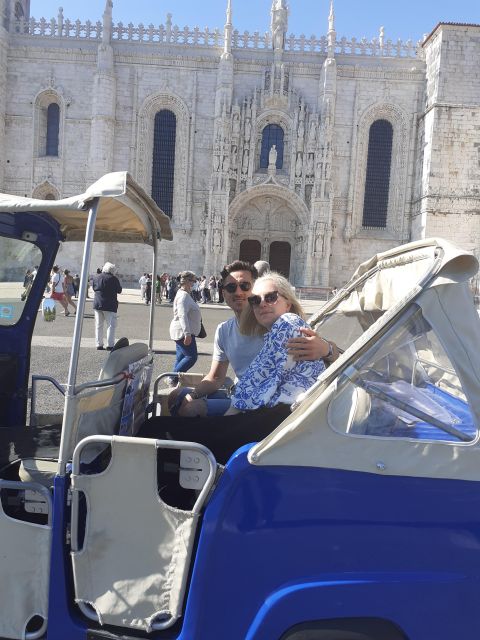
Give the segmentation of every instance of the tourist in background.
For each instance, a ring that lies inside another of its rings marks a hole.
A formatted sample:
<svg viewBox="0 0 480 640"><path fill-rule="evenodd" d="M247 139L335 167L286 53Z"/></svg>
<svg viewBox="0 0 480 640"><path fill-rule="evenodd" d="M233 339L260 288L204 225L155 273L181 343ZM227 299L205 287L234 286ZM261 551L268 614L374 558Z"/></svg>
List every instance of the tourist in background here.
<svg viewBox="0 0 480 640"><path fill-rule="evenodd" d="M192 368L196 362L198 357L196 342L196 336L200 333L201 325L201 314L199 306L193 299L191 295L192 288L196 278L195 274L190 271L184 271L179 274L179 288L173 304L173 318L170 325L170 338L175 341L176 347L176 359L174 367L174 372L185 372ZM177 380L170 380L171 384L176 384Z"/></svg>
<svg viewBox="0 0 480 640"><path fill-rule="evenodd" d="M74 308L74 314L78 310L75 304L71 298L75 295L75 291L73 281L73 277L68 269L64 269L64 285L65 297L67 304L67 310L69 304Z"/></svg>
<svg viewBox="0 0 480 640"><path fill-rule="evenodd" d="M117 321L118 300L117 295L122 292L122 287L118 278L114 275L115 269L115 265L106 261L100 273L95 276L93 282L94 299L93 306L95 318L95 332L96 346L97 350L104 350L103 336L105 323L107 330L107 350L111 351L115 343L115 332Z"/></svg>
<svg viewBox="0 0 480 640"><path fill-rule="evenodd" d="M52 269L50 283L49 282L50 297L55 300L59 302L64 309L65 316L69 316L68 305L65 296L65 290L64 283L65 279L58 266L59 265L54 265Z"/></svg>

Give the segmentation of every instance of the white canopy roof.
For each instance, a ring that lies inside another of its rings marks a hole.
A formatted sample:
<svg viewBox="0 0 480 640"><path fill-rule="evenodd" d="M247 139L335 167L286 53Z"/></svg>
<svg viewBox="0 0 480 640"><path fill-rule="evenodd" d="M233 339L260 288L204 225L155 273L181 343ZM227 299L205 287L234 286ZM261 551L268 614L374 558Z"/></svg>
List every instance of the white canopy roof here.
<svg viewBox="0 0 480 640"><path fill-rule="evenodd" d="M152 244L157 233L163 240L173 240L169 217L162 212L153 200L132 178L127 172L113 172L105 175L89 187L83 194L60 200L40 200L0 193L0 212L48 212L60 225L65 241L80 241L84 240L89 207L96 198L100 199L96 222L94 240L104 242L134 242Z"/></svg>

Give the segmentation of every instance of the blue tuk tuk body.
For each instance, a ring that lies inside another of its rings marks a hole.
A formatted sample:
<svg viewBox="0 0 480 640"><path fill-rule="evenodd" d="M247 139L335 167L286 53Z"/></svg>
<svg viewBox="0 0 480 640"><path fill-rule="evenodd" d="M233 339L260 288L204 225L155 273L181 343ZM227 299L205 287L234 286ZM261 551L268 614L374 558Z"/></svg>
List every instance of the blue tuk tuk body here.
<svg viewBox="0 0 480 640"><path fill-rule="evenodd" d="M49 519L15 521L16 532L28 527L36 534L41 528L49 545L47 563L43 546L36 555L49 568L29 575L14 558L22 559L10 527L16 517L7 504L12 495L23 504L29 500L15 474L30 441L39 443L34 426L25 427L31 337L46 282L65 228L46 212L0 213L0 237L30 242L42 252L38 272L25 302L1 300L8 308L0 322L0 355L4 393L0 403L2 455L0 525L0 565L5 576L0 591L0 638L63 640L162 638L170 640L464 640L480 635L477 594L480 577L480 474L475 386L480 380L476 354L468 352L480 335L478 316L468 295L468 278L477 266L474 258L462 252L450 254L439 242L426 241L370 262L312 323L346 350L297 404L285 422L263 442L247 444L234 453L224 468L218 468L211 453L200 445L146 441L127 434L97 435L94 427L83 440L66 437L66 420L53 448L60 447L58 471L44 501ZM146 487L139 496L129 461L138 456L148 465L168 446L184 457L197 459L196 468L180 462L195 474L209 476L193 495L198 497L191 520L183 520L183 509L166 505L167 520L180 517L180 524L165 533L151 516L163 499ZM86 471L85 450L109 445L111 458L100 471ZM172 555L152 577L141 575L140 565L148 567L150 547L152 568L162 555ZM19 633L11 623L21 602L30 616ZM35 609L32 585L45 590L42 613ZM111 389L113 381L86 390L98 405L98 389ZM391 283L406 280L404 269L415 280L398 292ZM109 472L114 483L121 477L117 492L108 495ZM370 305L371 283L375 282L374 308ZM99 593L97 585L104 580L111 586ZM71 399L86 391L77 385ZM168 584L157 596L157 582ZM35 493L35 481L25 487ZM138 556L139 576L133 569Z"/></svg>

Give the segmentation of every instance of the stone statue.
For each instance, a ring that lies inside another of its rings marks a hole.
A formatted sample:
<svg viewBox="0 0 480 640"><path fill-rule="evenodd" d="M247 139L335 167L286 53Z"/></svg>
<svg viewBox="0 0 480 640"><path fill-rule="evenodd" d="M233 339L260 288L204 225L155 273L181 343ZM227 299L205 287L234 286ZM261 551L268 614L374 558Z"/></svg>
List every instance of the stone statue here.
<svg viewBox="0 0 480 640"><path fill-rule="evenodd" d="M238 113L234 113L233 117L232 130L232 136L234 136L238 137L240 130L240 122L239 115Z"/></svg>
<svg viewBox="0 0 480 640"><path fill-rule="evenodd" d="M299 122L297 133L297 150L302 151L303 151L304 145L305 127L304 120L302 117Z"/></svg>
<svg viewBox="0 0 480 640"><path fill-rule="evenodd" d="M295 176L297 177L301 177L302 173L302 154L297 152L297 156L295 168Z"/></svg>
<svg viewBox="0 0 480 640"><path fill-rule="evenodd" d="M231 163L232 169L236 169L237 168L238 156L238 150L236 145L233 145L232 148L232 152Z"/></svg>
<svg viewBox="0 0 480 640"><path fill-rule="evenodd" d="M242 173L246 174L248 173L249 157L249 153L248 149L244 149L243 155L242 168Z"/></svg>
<svg viewBox="0 0 480 640"><path fill-rule="evenodd" d="M314 155L313 153L309 153L308 155L306 169L306 175L311 177L314 173Z"/></svg>
<svg viewBox="0 0 480 640"><path fill-rule="evenodd" d="M217 172L219 171L220 167L220 159L219 155L215 154L214 156L213 163L214 171Z"/></svg>
<svg viewBox="0 0 480 640"><path fill-rule="evenodd" d="M275 165L276 167L277 158L277 154L276 145L272 145L269 152L269 165Z"/></svg>
<svg viewBox="0 0 480 640"><path fill-rule="evenodd" d="M315 120L312 119L310 123L309 131L308 136L308 145L311 149L315 147L316 137L316 125Z"/></svg>
<svg viewBox="0 0 480 640"><path fill-rule="evenodd" d="M288 25L288 8L285 0L273 0L271 11L271 25L272 41L274 50L282 50L284 47L284 40Z"/></svg>
<svg viewBox="0 0 480 640"><path fill-rule="evenodd" d="M225 155L223 159L223 161L222 168L223 172L228 173L228 172L230 168L230 159L229 155Z"/></svg>
<svg viewBox="0 0 480 640"><path fill-rule="evenodd" d="M217 228L216 227L213 231L213 251L216 253L220 253L222 248L222 234L221 229Z"/></svg>
<svg viewBox="0 0 480 640"><path fill-rule="evenodd" d="M250 139L251 135L251 123L249 118L247 118L245 122L245 140L247 143Z"/></svg>

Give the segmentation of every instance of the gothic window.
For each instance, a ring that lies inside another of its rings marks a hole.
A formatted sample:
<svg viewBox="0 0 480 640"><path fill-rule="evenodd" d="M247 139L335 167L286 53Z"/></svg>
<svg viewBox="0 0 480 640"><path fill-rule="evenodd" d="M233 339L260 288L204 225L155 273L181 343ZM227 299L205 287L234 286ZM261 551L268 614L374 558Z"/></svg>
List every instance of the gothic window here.
<svg viewBox="0 0 480 640"><path fill-rule="evenodd" d="M278 124L270 124L263 128L260 158L260 168L268 168L269 160L269 153L272 146L275 145L277 153L276 166L277 169L281 169L283 166L284 138L284 131Z"/></svg>
<svg viewBox="0 0 480 640"><path fill-rule="evenodd" d="M364 199L362 224L364 228L387 228L387 217L391 168L392 152L393 130L391 123L383 119L378 119L370 126Z"/></svg>
<svg viewBox="0 0 480 640"><path fill-rule="evenodd" d="M58 103L50 103L47 108L46 137L46 156L58 156L59 144L60 109Z"/></svg>
<svg viewBox="0 0 480 640"><path fill-rule="evenodd" d="M174 185L175 159L176 137L176 116L171 110L161 110L155 114L154 129L152 175L152 197L157 204L168 216L172 217L173 209Z"/></svg>

